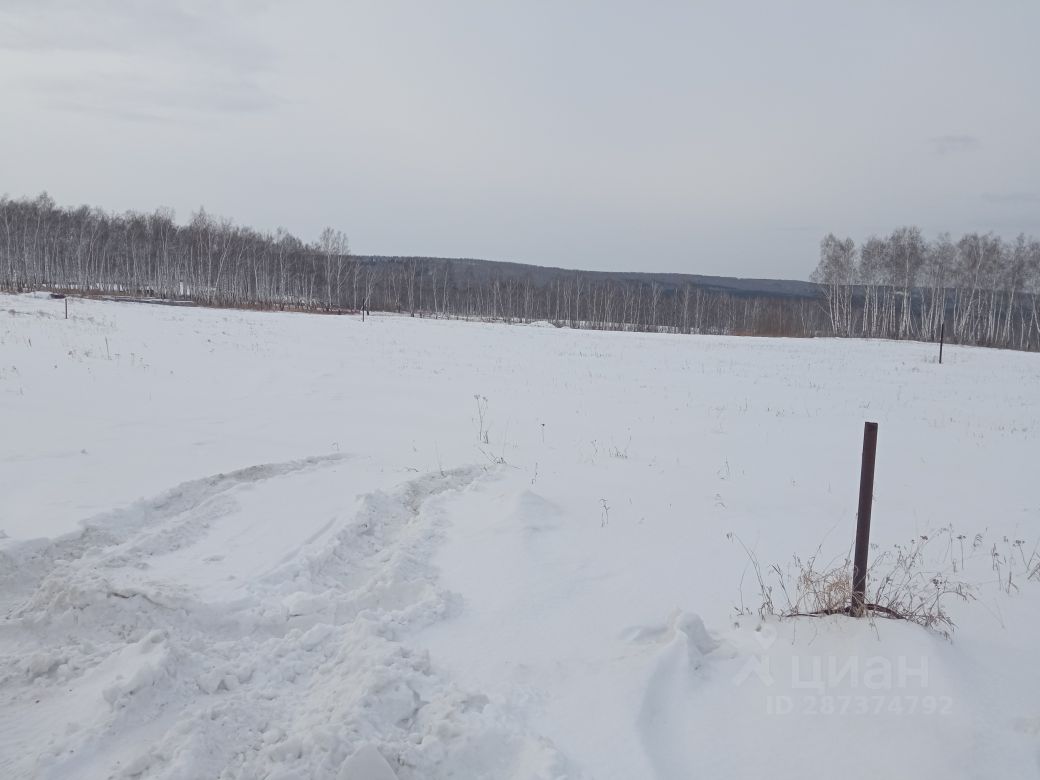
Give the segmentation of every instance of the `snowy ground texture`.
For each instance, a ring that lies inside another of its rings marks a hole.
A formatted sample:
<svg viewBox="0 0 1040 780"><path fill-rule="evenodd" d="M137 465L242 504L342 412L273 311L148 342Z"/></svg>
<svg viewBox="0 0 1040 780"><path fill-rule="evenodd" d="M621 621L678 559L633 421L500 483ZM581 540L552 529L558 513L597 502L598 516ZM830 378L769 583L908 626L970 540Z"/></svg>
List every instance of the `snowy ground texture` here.
<svg viewBox="0 0 1040 780"><path fill-rule="evenodd" d="M1028 563L1040 540L1040 355L951 347L941 367L931 345L859 341L742 339L588 332L376 316L371 319L208 310L72 300L67 322L63 303L38 296L0 297L0 778L426 778L1035 777L1040 775L1040 582L1028 580ZM878 552L928 536L924 563L972 585L974 599L947 604L957 625L952 642L912 624L842 618L763 619L751 550L766 577L798 556L844 557L854 532L861 431L866 418L880 422L873 538Z"/></svg>

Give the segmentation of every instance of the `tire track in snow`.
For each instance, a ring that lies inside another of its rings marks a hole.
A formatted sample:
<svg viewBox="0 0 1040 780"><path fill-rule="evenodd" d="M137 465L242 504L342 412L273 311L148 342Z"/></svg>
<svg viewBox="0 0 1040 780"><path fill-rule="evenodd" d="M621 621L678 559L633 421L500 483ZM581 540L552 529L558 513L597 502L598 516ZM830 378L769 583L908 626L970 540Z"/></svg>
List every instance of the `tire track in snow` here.
<svg viewBox="0 0 1040 780"><path fill-rule="evenodd" d="M156 498L88 520L82 532L8 557L9 574L29 592L0 630L0 773L7 777L333 777L356 750L378 748L401 778L452 776L559 776L561 760L552 746L521 731L482 696L462 691L403 641L411 630L443 617L453 606L429 562L447 519L450 499L482 476L482 468L436 473L405 481L363 460L336 456L260 466L185 483ZM231 567L236 549L214 554L216 540L227 545L227 527L243 533L283 532L290 523L300 537L245 581L232 599L215 597L213 589L179 581L186 561L199 561L199 572ZM324 496L340 485L379 483L390 481L388 489L364 490L343 499L333 517L301 510L317 487ZM41 743L40 733L49 734L49 750L42 756L27 755L18 746ZM297 508L283 515L263 510L274 505Z"/></svg>
<svg viewBox="0 0 1040 780"><path fill-rule="evenodd" d="M82 521L83 529L52 540L36 540L12 544L5 550L0 549L0 585L7 595L8 609L13 598L34 590L59 561L63 563L98 557L132 541L139 543L151 539L157 542L175 543L169 532L181 524L173 523L179 518L197 519L190 514L206 504L239 487L341 462L351 456L337 453L275 463L260 464L184 482L153 498L139 500L126 507L102 513ZM194 528L195 533L201 533L205 528Z"/></svg>

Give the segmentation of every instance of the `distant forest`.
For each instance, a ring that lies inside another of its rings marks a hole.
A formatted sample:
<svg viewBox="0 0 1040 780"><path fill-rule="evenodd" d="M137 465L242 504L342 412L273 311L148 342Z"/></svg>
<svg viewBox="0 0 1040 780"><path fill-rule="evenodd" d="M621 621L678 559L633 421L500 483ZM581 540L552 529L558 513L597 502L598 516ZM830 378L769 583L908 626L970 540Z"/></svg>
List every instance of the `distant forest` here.
<svg viewBox="0 0 1040 780"><path fill-rule="evenodd" d="M368 310L427 316L518 322L547 321L559 326L634 331L775 336L860 336L935 340L944 321L948 341L1036 350L1040 347L1040 243L1023 238L1010 245L991 235L924 241L916 228L899 229L887 238L872 238L859 249L849 240L825 237L813 283L685 275L580 271L468 259L357 256L350 253L344 233L328 228L315 243L306 243L283 230L266 234L198 210L186 225L177 224L171 211L115 214L91 207L63 208L43 193L34 199L0 197L0 288L15 291L42 289L88 295L109 295L193 302L199 305L344 313Z"/></svg>
<svg viewBox="0 0 1040 780"><path fill-rule="evenodd" d="M837 336L909 339L936 341L944 333L946 339L958 343L1030 350L1040 349L1040 241L1021 235L1010 243L992 234L968 233L955 241L946 233L928 242L917 227L902 227L883 237L871 237L858 248L852 240L828 235L821 241L820 262L812 277L819 285L825 302L830 333Z"/></svg>

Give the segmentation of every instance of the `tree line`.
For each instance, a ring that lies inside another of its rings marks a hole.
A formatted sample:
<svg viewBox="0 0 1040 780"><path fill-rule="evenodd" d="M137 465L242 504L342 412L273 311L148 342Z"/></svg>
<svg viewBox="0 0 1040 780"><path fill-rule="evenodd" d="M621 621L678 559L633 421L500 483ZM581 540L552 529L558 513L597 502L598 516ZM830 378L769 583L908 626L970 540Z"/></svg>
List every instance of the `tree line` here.
<svg viewBox="0 0 1040 780"><path fill-rule="evenodd" d="M568 327L684 333L778 336L823 335L937 339L942 327L951 341L1028 349L1040 348L1038 243L1023 237L1009 244L994 236L967 235L955 244L946 236L927 243L916 228L901 228L885 238L871 238L860 247L829 234L821 244L820 263L812 278L816 284L761 280L756 283L679 275L577 271L465 259L357 256L351 253L344 233L327 227L314 242L305 242L284 230L261 232L199 210L181 225L170 211L112 213L92 207L61 208L45 193L33 198L0 198L0 288L16 291L43 289L88 295L115 295L230 307L331 312L379 311L512 322L544 321Z"/></svg>
<svg viewBox="0 0 1040 780"><path fill-rule="evenodd" d="M315 242L306 243L286 231L260 232L199 210L182 226L170 211L111 213L91 207L62 208L44 193L33 199L0 198L0 287L14 291L46 289L69 293L142 297L228 307L339 312L366 310L516 322L546 321L561 326L604 329L724 334L803 335L816 331L824 321L814 296L760 294L718 289L669 276L574 271L474 260L412 257L367 257L350 254L345 234L327 227Z"/></svg>
<svg viewBox="0 0 1040 780"><path fill-rule="evenodd" d="M858 248L852 239L827 235L821 243L819 264L811 278L821 286L830 332L836 336L908 339L935 341L942 336L957 343L1031 350L1040 349L1040 241L1022 235L1010 242L992 234L967 233L955 241L947 233L927 241L917 227L902 227L883 237L870 237Z"/></svg>

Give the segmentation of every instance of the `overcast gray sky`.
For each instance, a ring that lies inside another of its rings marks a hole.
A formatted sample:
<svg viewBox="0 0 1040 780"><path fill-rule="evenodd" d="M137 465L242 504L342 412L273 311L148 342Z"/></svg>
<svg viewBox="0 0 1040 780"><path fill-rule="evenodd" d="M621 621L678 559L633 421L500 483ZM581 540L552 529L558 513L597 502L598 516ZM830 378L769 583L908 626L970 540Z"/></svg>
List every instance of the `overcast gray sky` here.
<svg viewBox="0 0 1040 780"><path fill-rule="evenodd" d="M62 205L92 204L115 210L173 207L182 222L198 207L262 229L286 228L309 241L327 224L343 229L356 253L481 257L569 267L805 278L816 264L818 241L827 230L860 239L902 224L919 224L928 234L974 230L1040 234L1040 10L1039 2L613 2L121 2L117 0L0 0L0 191L16 196L47 190Z"/></svg>

